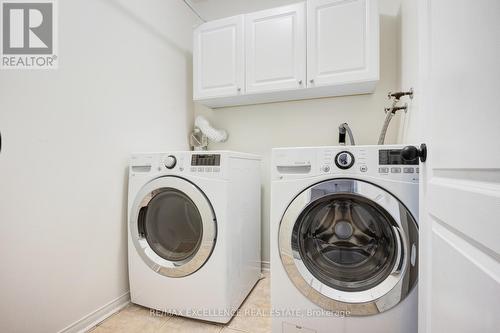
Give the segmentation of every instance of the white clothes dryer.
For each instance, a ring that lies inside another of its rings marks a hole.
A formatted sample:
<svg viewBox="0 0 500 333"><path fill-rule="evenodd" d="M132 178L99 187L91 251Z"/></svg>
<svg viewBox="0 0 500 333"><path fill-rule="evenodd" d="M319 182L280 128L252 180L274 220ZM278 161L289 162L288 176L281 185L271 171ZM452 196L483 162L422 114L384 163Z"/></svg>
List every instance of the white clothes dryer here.
<svg viewBox="0 0 500 333"><path fill-rule="evenodd" d="M260 244L260 157L248 154L224 151L197 152L182 151L178 152L136 154L131 157L129 170L128 239L129 277L132 302L154 309L188 317L224 323L229 321L260 277L261 271Z"/></svg>

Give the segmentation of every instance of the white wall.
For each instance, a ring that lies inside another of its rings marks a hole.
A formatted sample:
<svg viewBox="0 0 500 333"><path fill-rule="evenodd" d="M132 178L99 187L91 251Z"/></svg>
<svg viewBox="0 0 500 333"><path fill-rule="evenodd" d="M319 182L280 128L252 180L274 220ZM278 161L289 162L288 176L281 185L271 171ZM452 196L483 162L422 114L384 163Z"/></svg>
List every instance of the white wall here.
<svg viewBox="0 0 500 333"><path fill-rule="evenodd" d="M399 141L405 143L419 143L422 139L422 128L421 119L419 112L419 101L421 90L419 80L419 56L418 15L418 1L412 0L402 0L400 12L400 40L399 44L400 50L400 89L405 90L412 88L414 89L414 96L413 100L405 99L408 104L408 112L402 115L399 133Z"/></svg>
<svg viewBox="0 0 500 333"><path fill-rule="evenodd" d="M384 108L389 105L386 92L397 89L399 80L398 65L398 19L394 16L381 15L381 24L381 79L374 94L277 103L225 108L212 110L196 104L195 114L201 114L210 119L214 125L227 129L231 135L226 143L210 145L210 149L228 149L256 153L264 156L262 171L263 194L262 207L262 242L263 246L262 253L263 260L269 261L269 208L270 190L269 177L271 148L283 146L303 146L336 145L338 141L338 125L347 121L353 129L357 144L376 144L385 115ZM390 127L386 142L391 144L396 141L399 124L399 116L395 116Z"/></svg>
<svg viewBox="0 0 500 333"><path fill-rule="evenodd" d="M178 0L121 1L87 0L59 1L59 69L52 71L0 71L0 126L3 148L0 156L0 332L56 332L75 322L128 292L126 234L127 163L130 152L187 148L187 132L192 123L191 58L190 53L192 26L196 21L191 12Z"/></svg>

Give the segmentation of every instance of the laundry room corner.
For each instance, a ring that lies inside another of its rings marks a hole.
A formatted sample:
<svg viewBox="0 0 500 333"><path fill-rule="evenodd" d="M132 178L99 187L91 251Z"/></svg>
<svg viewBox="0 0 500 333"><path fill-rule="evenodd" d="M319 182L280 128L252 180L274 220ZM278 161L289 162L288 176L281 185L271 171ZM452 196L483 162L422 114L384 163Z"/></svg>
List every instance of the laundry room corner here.
<svg viewBox="0 0 500 333"><path fill-rule="evenodd" d="M500 88L500 0L0 0L0 333L500 333L500 134L500 107L493 101Z"/></svg>
<svg viewBox="0 0 500 333"><path fill-rule="evenodd" d="M289 146L315 146L327 144L338 145L338 126L347 121L355 133L357 144L376 144L384 116L384 109L387 105L387 92L396 90L400 86L399 67L399 31L400 27L399 16L399 1L380 1L380 80L373 94L272 103L212 109L195 102L195 116L203 115L219 127L229 129L229 137L227 142L210 144L210 149L228 149L249 152L263 156L262 171L262 249L263 267L269 267L269 204L270 194L269 177L271 148ZM397 113L389 128L386 143L398 143L399 120L401 116ZM213 5L210 9L202 7L205 13L220 13L225 10Z"/></svg>

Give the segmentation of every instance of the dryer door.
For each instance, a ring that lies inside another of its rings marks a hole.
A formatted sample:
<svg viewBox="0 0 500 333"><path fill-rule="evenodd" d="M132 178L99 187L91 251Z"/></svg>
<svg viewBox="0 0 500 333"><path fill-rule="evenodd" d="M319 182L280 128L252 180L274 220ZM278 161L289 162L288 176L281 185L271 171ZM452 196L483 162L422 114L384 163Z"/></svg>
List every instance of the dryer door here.
<svg viewBox="0 0 500 333"><path fill-rule="evenodd" d="M186 180L178 177L166 176L154 180L144 186L138 194L130 215L130 230L132 239L136 249L146 264L160 274L170 277L181 277L189 275L200 269L210 256L215 245L216 237L216 219L211 205L206 197L197 186Z"/></svg>
<svg viewBox="0 0 500 333"><path fill-rule="evenodd" d="M301 292L312 301L328 311L349 310L351 315L368 315L383 312L395 306L405 298L416 284L418 273L417 261L418 228L415 220L405 206L390 193L379 187L367 182L351 179L335 179L316 184L302 192L292 201L282 217L279 232L279 242L281 259L290 279Z"/></svg>

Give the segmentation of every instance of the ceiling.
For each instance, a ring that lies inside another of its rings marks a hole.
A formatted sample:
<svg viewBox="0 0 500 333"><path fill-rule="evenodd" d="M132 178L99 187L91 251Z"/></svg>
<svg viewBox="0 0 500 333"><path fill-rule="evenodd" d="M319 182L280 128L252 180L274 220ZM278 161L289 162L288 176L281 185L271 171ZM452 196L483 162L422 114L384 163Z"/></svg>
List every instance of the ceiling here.
<svg viewBox="0 0 500 333"><path fill-rule="evenodd" d="M200 14L204 19L208 21L221 18L246 13L295 3L302 1L300 0L189 0L193 6Z"/></svg>
<svg viewBox="0 0 500 333"><path fill-rule="evenodd" d="M204 19L208 21L225 17L261 10L281 6L304 1L305 0L188 0ZM401 0L379 0L379 10L381 14L394 16L398 14L401 2Z"/></svg>

